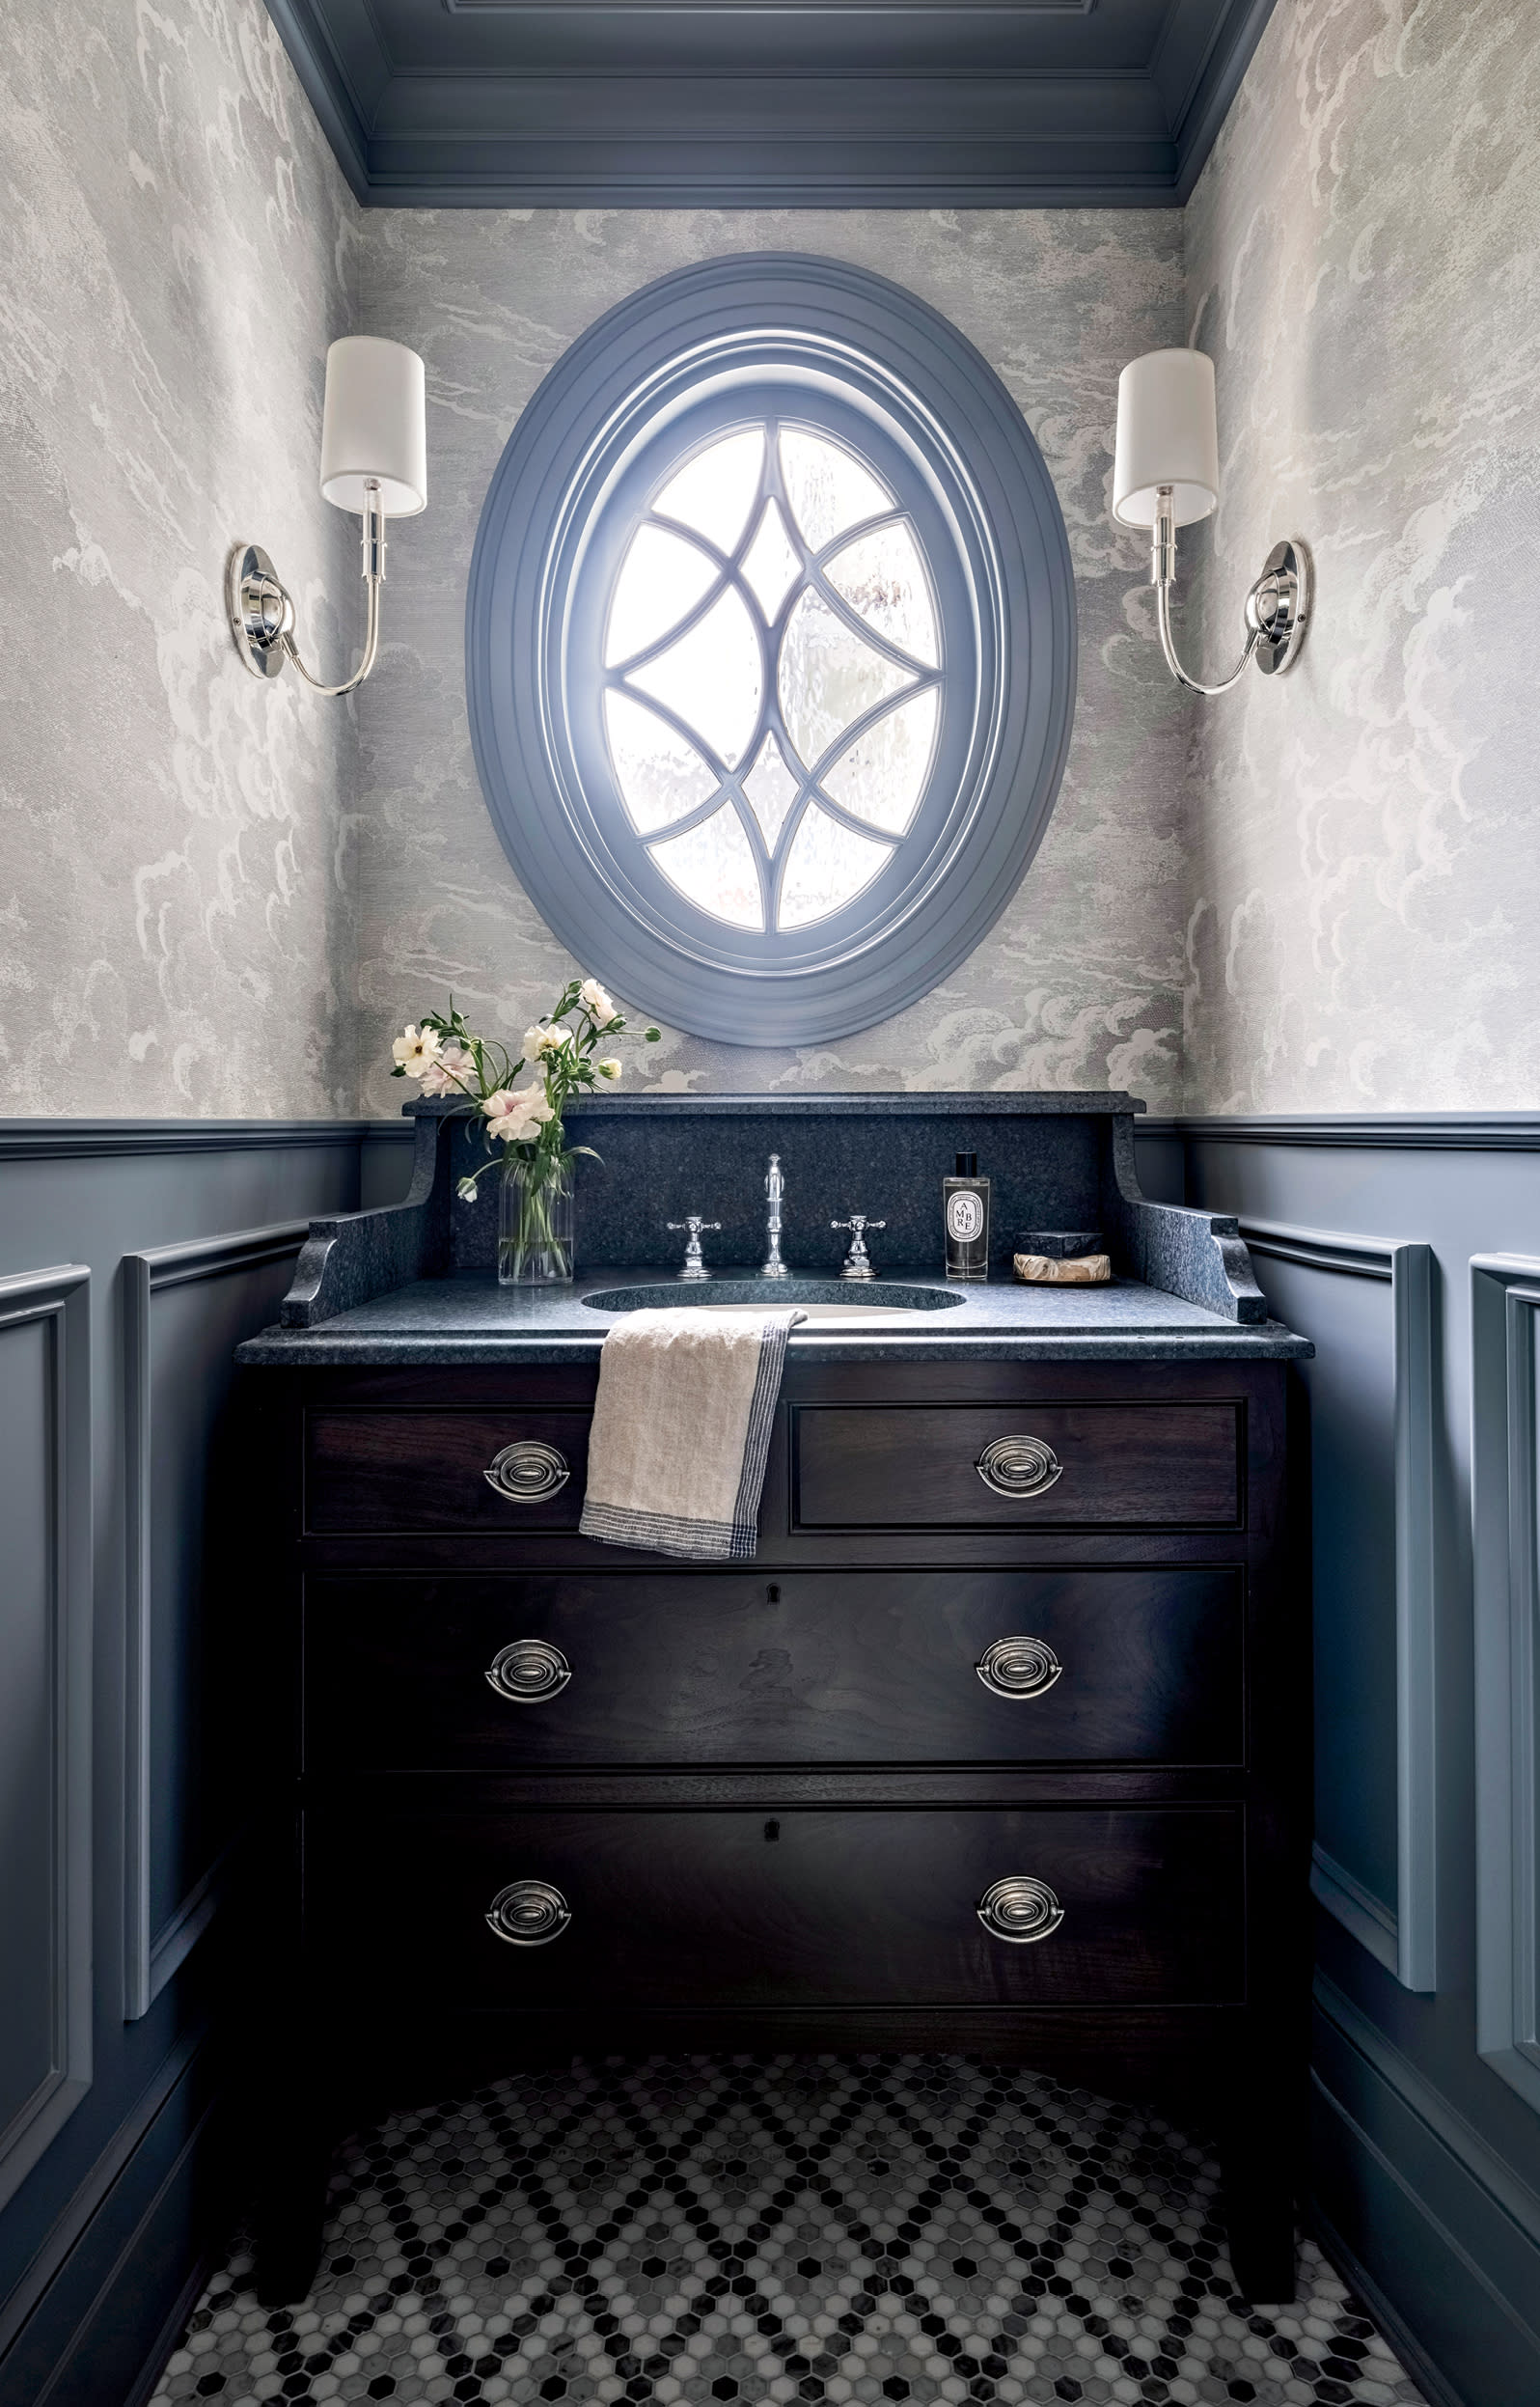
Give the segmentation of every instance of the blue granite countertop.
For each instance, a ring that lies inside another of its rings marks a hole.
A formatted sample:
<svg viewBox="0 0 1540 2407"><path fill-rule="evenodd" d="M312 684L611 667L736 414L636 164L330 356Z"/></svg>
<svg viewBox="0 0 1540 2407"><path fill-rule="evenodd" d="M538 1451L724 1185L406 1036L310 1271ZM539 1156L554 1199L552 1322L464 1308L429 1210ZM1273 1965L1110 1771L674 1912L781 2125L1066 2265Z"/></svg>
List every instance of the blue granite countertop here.
<svg viewBox="0 0 1540 2407"><path fill-rule="evenodd" d="M866 1287L846 1288L842 1299L871 1308L873 1324L811 1322L791 1334L793 1356L809 1361L1104 1359L1108 1360L1300 1359L1314 1352L1310 1343L1273 1319L1242 1324L1147 1285L1120 1279L1096 1287L1031 1286L1001 1280L960 1286L932 1271L893 1271ZM711 1287L680 1290L669 1266L651 1270L613 1268L580 1276L567 1287L502 1289L486 1271L415 1281L307 1328L271 1327L238 1348L240 1363L285 1367L595 1362L606 1330L623 1314L588 1306L584 1297L657 1283L681 1304L709 1299L732 1279L754 1279L753 1271L723 1272ZM884 1286L921 1287L937 1292L936 1308L878 1318ZM795 1293L756 1280L754 1292L767 1303L795 1303Z"/></svg>

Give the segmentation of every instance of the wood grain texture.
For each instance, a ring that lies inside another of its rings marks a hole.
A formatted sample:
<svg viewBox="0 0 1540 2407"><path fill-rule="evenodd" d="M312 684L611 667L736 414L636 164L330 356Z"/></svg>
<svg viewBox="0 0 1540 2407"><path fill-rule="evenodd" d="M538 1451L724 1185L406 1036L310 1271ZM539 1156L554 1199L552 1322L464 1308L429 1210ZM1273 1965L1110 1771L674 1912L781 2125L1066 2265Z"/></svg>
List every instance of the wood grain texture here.
<svg viewBox="0 0 1540 2407"><path fill-rule="evenodd" d="M586 1485L590 1416L570 1411L312 1412L306 1430L306 1523L311 1530L388 1534L397 1531L466 1530L516 1536L534 1529L576 1529ZM520 1441L535 1441L557 1450L568 1467L567 1482L551 1496L535 1501L513 1500L490 1485L484 1474L502 1450Z"/></svg>
<svg viewBox="0 0 1540 2407"><path fill-rule="evenodd" d="M408 1809L356 1824L318 1812L307 1832L307 1872L319 1948L345 1968L349 1987L381 1979L399 2000L426 1992L465 2006L580 2005L605 1994L633 2006L1228 2004L1244 1997L1243 1816L1237 1809L788 1812L768 1820L756 1812L552 1812L520 1815L424 1814ZM991 1883L1017 1873L1048 1883L1064 1908L1059 1929L1031 1946L1003 1942L986 1933L975 1909ZM569 1928L545 1946L509 1946L488 1929L485 1913L504 1885L526 1877L555 1884L572 1911Z"/></svg>
<svg viewBox="0 0 1540 2407"><path fill-rule="evenodd" d="M1233 1405L1172 1402L1157 1405L1063 1403L1026 1397L981 1410L956 1406L805 1407L794 1414L792 1436L793 1525L802 1529L860 1526L1197 1525L1237 1527L1242 1518L1241 1432ZM1053 1484L1033 1496L1005 1496L989 1486L976 1466L991 1442L1018 1434L1033 1437L1051 1449L1062 1470Z"/></svg>
<svg viewBox="0 0 1540 2407"><path fill-rule="evenodd" d="M789 1362L786 1368L754 1565L718 1569L600 1547L576 1536L592 1366L455 1367L254 1374L275 1455L273 1538L261 1616L281 1694L268 1718L289 1815L274 1915L301 1940L282 1973L272 2049L275 2172L265 2230L276 2294L297 2295L316 2244L315 2127L341 2128L343 2091L366 2064L382 2092L435 2088L554 2050L978 2048L1114 2090L1184 2085L1227 2142L1235 2243L1253 2282L1284 2287L1303 2083L1307 1950L1309 1574L1289 1492L1290 1408L1281 1364ZM1026 1521L972 1467L988 1437L1027 1429L1100 1478L1103 1519ZM574 1476L543 1508L507 1507L481 1476L499 1446L527 1433L563 1447ZM976 1913L989 1883L1015 1871L1047 1881L1065 1908L1060 1928L1029 1947L991 1938ZM484 1921L500 1887L526 1876L553 1881L572 1906L571 1927L545 1949L509 1948ZM543 1704L506 1702L484 1678L497 1649L525 1635L561 1646L572 1677ZM974 1669L993 1638L1042 1638L1063 1666L1051 1689L1020 1702L991 1697Z"/></svg>
<svg viewBox="0 0 1540 2407"><path fill-rule="evenodd" d="M449 1769L615 1763L975 1762L1239 1765L1244 1754L1242 1670L1243 1576L1238 1569L787 1573L781 1577L648 1574L410 1577L310 1575L306 1590L307 1760L330 1768ZM556 1645L572 1671L566 1687L537 1703L509 1702L486 1678L498 1650L524 1637ZM1025 1634L1046 1642L1062 1667L1052 1687L1023 1699L991 1694L976 1669L993 1640Z"/></svg>

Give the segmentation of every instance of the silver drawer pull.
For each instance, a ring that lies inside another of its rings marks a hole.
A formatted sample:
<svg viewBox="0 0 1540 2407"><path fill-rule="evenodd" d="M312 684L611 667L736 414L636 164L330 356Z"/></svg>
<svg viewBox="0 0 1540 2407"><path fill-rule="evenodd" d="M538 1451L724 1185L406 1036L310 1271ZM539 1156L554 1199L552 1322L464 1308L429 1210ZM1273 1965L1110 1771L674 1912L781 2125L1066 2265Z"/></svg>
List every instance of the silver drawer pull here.
<svg viewBox="0 0 1540 2407"><path fill-rule="evenodd" d="M482 1474L489 1484L500 1494L511 1502L529 1504L542 1501L556 1494L567 1481L571 1474L565 1458L555 1447L538 1440L520 1440L503 1448Z"/></svg>
<svg viewBox="0 0 1540 2407"><path fill-rule="evenodd" d="M521 1703L539 1703L557 1695L571 1679L571 1669L561 1649L546 1640L522 1639L502 1647L484 1674L487 1682L504 1700Z"/></svg>
<svg viewBox="0 0 1540 2407"><path fill-rule="evenodd" d="M1004 1436L988 1443L975 1465L980 1477L993 1491L1016 1499L1044 1492L1061 1477L1062 1467L1048 1444L1029 1434Z"/></svg>
<svg viewBox="0 0 1540 2407"><path fill-rule="evenodd" d="M484 1918L495 1936L508 1944L524 1947L545 1946L560 1937L571 1923L571 1912L560 1890L539 1879L524 1879L509 1884L496 1895Z"/></svg>
<svg viewBox="0 0 1540 2407"><path fill-rule="evenodd" d="M1014 1702L1041 1696L1059 1679L1063 1667L1050 1646L1031 1635L999 1639L988 1647L976 1667L976 1676L992 1694Z"/></svg>
<svg viewBox="0 0 1540 2407"><path fill-rule="evenodd" d="M1065 1916L1055 1894L1046 1884L1031 1876L1010 1876L993 1884L978 1902L976 1913L990 1936L1014 1944L1029 1944L1047 1938L1058 1930Z"/></svg>

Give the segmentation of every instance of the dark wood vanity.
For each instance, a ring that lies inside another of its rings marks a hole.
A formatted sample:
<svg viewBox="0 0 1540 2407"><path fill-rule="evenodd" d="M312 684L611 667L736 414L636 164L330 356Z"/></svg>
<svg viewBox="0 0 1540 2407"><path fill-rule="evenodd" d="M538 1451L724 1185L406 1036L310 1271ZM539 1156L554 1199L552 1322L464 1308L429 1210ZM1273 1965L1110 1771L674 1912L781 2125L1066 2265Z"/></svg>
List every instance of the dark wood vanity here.
<svg viewBox="0 0 1540 2407"><path fill-rule="evenodd" d="M1292 2196L1303 2104L1308 1788L1308 1603L1290 1485L1286 1332L1235 1326L1228 1357L978 1359L938 1343L871 1360L829 1341L789 1351L753 1565L687 1567L578 1537L597 1346L565 1360L315 1362L280 1336L247 1384L272 1513L262 1593L286 1735L277 1928L288 1931L285 2041L274 2050L274 2168L262 2250L268 2296L301 2291L319 2242L319 2161L354 2100L579 2052L954 2049L1015 2059L1105 2089L1176 2095L1224 2145L1237 2282L1257 2299L1292 2294Z"/></svg>

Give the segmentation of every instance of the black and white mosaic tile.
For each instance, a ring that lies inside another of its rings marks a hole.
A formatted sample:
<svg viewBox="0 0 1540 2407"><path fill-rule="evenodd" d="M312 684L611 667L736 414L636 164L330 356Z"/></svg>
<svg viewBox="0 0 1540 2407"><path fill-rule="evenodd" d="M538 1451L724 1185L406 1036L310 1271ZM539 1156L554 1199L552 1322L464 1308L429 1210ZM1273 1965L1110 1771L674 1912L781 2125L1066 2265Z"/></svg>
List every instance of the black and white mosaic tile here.
<svg viewBox="0 0 1540 2407"><path fill-rule="evenodd" d="M1152 2112L967 2059L702 2058L583 2063L508 2080L474 2096L397 2117L352 2144L339 2164L321 2275L302 2309L261 2310L242 2250L212 2279L151 2404L250 2402L1037 2402L1126 2407L1419 2407L1420 2396L1362 2310L1307 2242L1297 2306L1254 2310L1232 2292L1212 2160Z"/></svg>

